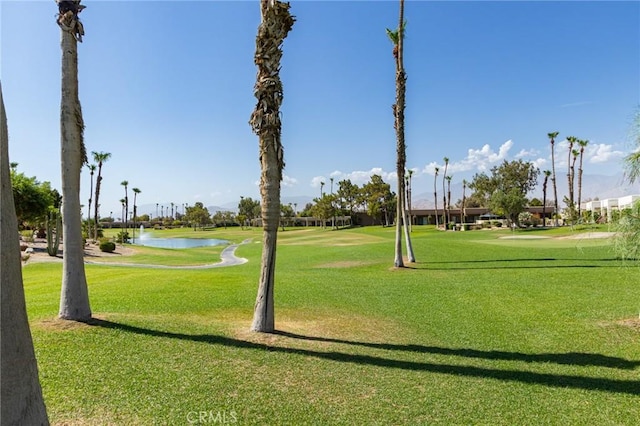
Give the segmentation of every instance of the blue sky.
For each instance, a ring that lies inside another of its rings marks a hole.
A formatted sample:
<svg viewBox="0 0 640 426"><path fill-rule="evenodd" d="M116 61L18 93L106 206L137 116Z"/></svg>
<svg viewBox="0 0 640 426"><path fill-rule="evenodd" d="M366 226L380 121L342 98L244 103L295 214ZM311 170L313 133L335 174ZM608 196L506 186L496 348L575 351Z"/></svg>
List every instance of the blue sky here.
<svg viewBox="0 0 640 426"><path fill-rule="evenodd" d="M591 141L585 157L585 174L615 175L622 171L621 158L632 149L627 138L631 117L640 100L640 2L636 2L406 1L407 34L404 63L408 77L406 118L407 166L414 169L413 193L432 193L434 167L448 157L453 181L458 183L503 161L520 158L534 162L542 169L551 169L547 132L559 131L556 165L560 181L567 168L564 137L571 135ZM87 150L111 152L112 158L104 165L101 215L119 217L123 180L140 189L139 204L189 204L222 205L239 200L240 196L259 198L258 141L247 123L255 102L253 91L256 71L253 60L259 13L258 1L82 1L88 7L80 14L87 34L79 49L79 78ZM397 1L293 1L291 10L298 20L285 42L281 76L284 85L283 138L286 165L282 197L320 195L319 182L349 178L360 185L376 172L395 187L395 138L391 105L394 101L394 62L384 28L397 26ZM55 21L55 1L1 1L1 77L9 123L11 161L19 162L19 170L59 187L60 33ZM89 199L89 172L83 169L81 200Z"/></svg>

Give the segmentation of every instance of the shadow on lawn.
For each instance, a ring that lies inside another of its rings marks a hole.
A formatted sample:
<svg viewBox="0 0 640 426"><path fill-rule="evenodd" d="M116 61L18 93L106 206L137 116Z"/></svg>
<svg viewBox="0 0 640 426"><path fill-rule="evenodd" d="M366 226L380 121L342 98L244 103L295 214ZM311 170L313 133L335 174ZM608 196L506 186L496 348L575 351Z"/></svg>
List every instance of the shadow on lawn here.
<svg viewBox="0 0 640 426"><path fill-rule="evenodd" d="M448 264L471 263L469 264L478 263L492 263L515 262L544 262L567 261L576 262L574 261L591 262L620 262L620 259L614 258L605 258L607 259L599 258L595 259L575 258L560 259L556 258L517 258L515 259L491 259L477 260L478 259L467 260L434 261L418 262L424 264Z"/></svg>
<svg viewBox="0 0 640 426"><path fill-rule="evenodd" d="M609 259L567 259L545 258L523 258L519 259L497 259L475 260L435 261L417 262L417 264L426 266L421 268L413 268L427 271L442 270L466 270L507 269L527 269L552 268L557 269L584 268L618 268L620 265L620 260L615 258ZM583 262L594 262L586 264L553 264L560 261ZM509 265L514 262L529 263L516 266ZM605 264L610 262L614 262L617 264ZM445 265L460 265L449 267ZM544 263L539 265L538 261ZM442 264L442 268L437 266ZM487 263L487 266L482 265Z"/></svg>
<svg viewBox="0 0 640 426"><path fill-rule="evenodd" d="M402 345L395 344L363 342L313 336L306 336L284 331L275 331L279 335L296 339L353 345L368 347L378 349L403 351L483 359L494 360L521 361L531 363L537 362L581 366L595 366L622 369L632 370L640 366L640 361L631 361L621 358L598 354L581 353L577 352L538 354L528 354L517 352L495 351L485 351L465 348L457 349L410 344Z"/></svg>
<svg viewBox="0 0 640 426"><path fill-rule="evenodd" d="M245 349L261 350L312 357L327 360L415 371L425 371L442 374L493 379L543 385L562 388L570 388L640 395L640 381L610 379L512 370L502 370L479 367L399 360L367 355L336 352L328 352L268 345L217 335L193 335L155 330L99 319L93 319L87 324L144 335L212 344ZM305 336L279 331L279 335L292 338L358 345L376 348L472 357L492 360L501 359L511 359L532 362L558 362L564 364L575 364L570 359L574 360L576 365L603 365L609 367L613 365L618 368L632 369L640 363L596 354L551 354L531 355L516 353L486 351L480 351L469 349L452 349L414 345L397 345L347 341Z"/></svg>

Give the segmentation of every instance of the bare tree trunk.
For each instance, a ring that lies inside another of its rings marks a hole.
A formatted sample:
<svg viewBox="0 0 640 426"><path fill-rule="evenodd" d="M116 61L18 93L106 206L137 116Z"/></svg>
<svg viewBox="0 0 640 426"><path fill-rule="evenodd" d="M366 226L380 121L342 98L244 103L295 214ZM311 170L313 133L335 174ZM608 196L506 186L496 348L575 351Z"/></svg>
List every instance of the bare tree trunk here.
<svg viewBox="0 0 640 426"><path fill-rule="evenodd" d="M281 45L296 20L289 13L290 4L272 0L261 0L261 13L262 19L256 40L256 50L254 61L258 68L257 80L254 89L254 93L258 101L250 120L253 131L259 136L259 146L261 169L260 189L262 201L261 206L263 233L263 247L260 278L251 330L259 332L271 332L275 331L274 298L277 235L280 216L280 184L284 165L283 148L281 142L281 124L279 110L283 95L282 83L279 76L280 60L282 56Z"/></svg>
<svg viewBox="0 0 640 426"><path fill-rule="evenodd" d="M6 114L0 86L0 183L1 190L0 199L0 253L1 259L0 312L0 402L0 425L49 425L38 375L37 364L27 316L23 285L19 243L17 234L18 226L10 178L8 152L8 138Z"/></svg>
<svg viewBox="0 0 640 426"><path fill-rule="evenodd" d="M95 195L94 223L95 228L94 229L94 240L98 241L98 222L99 202L100 188L102 179L101 172L102 164L101 160L98 167L98 172L96 180Z"/></svg>
<svg viewBox="0 0 640 426"><path fill-rule="evenodd" d="M63 21L73 31L61 30L62 67L61 126L62 197L63 233L63 271L59 318L78 321L88 321L91 317L91 312L83 259L84 251L81 222L80 197L80 173L82 165L86 160L83 139L84 126L78 93L78 79L77 40L73 30L77 17L71 17L71 20Z"/></svg>
<svg viewBox="0 0 640 426"><path fill-rule="evenodd" d="M556 227L559 226L557 212L558 214L558 204L557 185L556 181L555 162L554 144L554 140L552 138L551 143L552 167L552 180L554 196L554 222Z"/></svg>
<svg viewBox="0 0 640 426"><path fill-rule="evenodd" d="M405 213L405 185L406 152L404 126L405 95L406 89L406 77L403 66L404 11L404 0L400 0L398 32L396 53L396 101L393 107L395 122L394 120L397 140L397 165L396 163L398 184L396 216L395 252L394 267L404 267L402 248L402 231L401 227L407 228L407 219ZM409 232L405 232L405 237L407 240L407 247L411 247Z"/></svg>
<svg viewBox="0 0 640 426"><path fill-rule="evenodd" d="M408 227L407 224L409 219L406 209L403 209L403 213L404 229L405 239L407 254L408 261L414 264L416 260L412 245L410 234L410 224Z"/></svg>

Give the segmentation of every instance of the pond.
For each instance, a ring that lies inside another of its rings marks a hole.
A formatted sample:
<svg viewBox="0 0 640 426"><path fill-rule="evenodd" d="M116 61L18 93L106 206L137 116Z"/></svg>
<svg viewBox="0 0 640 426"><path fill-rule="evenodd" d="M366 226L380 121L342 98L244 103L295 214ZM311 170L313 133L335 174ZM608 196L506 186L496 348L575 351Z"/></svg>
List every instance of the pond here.
<svg viewBox="0 0 640 426"><path fill-rule="evenodd" d="M132 243L137 245L160 248L164 248L179 249L211 246L226 245L230 242L226 240L216 239L183 238L156 238L143 234L143 236L135 239Z"/></svg>

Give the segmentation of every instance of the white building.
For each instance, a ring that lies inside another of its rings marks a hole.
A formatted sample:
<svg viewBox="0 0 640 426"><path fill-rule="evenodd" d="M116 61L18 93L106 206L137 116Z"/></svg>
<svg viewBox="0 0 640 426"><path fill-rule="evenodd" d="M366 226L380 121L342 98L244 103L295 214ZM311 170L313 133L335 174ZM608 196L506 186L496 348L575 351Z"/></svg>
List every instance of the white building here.
<svg viewBox="0 0 640 426"><path fill-rule="evenodd" d="M623 197L592 201L586 202L582 204L582 211L597 212L603 217L610 218L613 211L623 210L632 207L635 202L640 201L640 195L628 195Z"/></svg>

